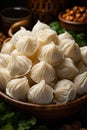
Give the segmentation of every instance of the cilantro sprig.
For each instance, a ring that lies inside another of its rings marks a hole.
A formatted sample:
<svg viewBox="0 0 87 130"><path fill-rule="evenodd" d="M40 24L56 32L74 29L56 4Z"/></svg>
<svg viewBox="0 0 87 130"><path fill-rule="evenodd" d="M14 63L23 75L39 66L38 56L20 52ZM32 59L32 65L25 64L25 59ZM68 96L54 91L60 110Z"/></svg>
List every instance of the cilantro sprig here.
<svg viewBox="0 0 87 130"><path fill-rule="evenodd" d="M35 118L37 117L33 117L29 116L31 117L28 116L24 113L18 110L9 104L2 100L0 100L0 130L44 130L45 127L45 130L49 130L48 126L44 124L43 126L43 124L39 124L37 119Z"/></svg>
<svg viewBox="0 0 87 130"><path fill-rule="evenodd" d="M82 33L84 32L79 32L71 30L70 31L66 31L68 32L72 35L76 42L80 47L85 46L87 46L87 38L86 34ZM62 27L58 21L53 21L55 22L50 23L50 27L57 32L58 35L65 32L66 30Z"/></svg>

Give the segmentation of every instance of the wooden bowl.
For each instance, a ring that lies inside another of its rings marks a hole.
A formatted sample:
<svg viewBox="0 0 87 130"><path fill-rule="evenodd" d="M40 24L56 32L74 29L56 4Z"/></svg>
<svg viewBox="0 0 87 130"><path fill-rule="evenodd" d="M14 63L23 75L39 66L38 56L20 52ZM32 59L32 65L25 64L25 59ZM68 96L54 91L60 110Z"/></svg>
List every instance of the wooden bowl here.
<svg viewBox="0 0 87 130"><path fill-rule="evenodd" d="M74 31L87 33L87 22L76 22L65 20L66 19L62 18L62 14L63 16L64 12L60 12L58 16L58 18L62 27L66 29L67 31L72 30Z"/></svg>
<svg viewBox="0 0 87 130"><path fill-rule="evenodd" d="M13 106L16 106L14 107L18 108L24 112L28 113L26 114L30 116L31 115L37 117L38 119L47 120L61 119L72 116L76 114L82 110L84 110L87 102L87 95L85 95L74 100L67 103L61 104L60 105L56 104L42 105L35 104L26 102L19 101L12 98L5 94L4 92L0 91L0 97L2 98L7 102Z"/></svg>
<svg viewBox="0 0 87 130"><path fill-rule="evenodd" d="M82 96L77 98L74 100L67 102L69 103L59 104L54 104L42 105L31 103L20 101L14 99L9 96L4 92L0 91L0 98L1 98L9 104L9 105L19 109L20 110L24 113L30 116L34 116L39 119L48 121L49 120L53 120L60 119L58 120L70 117L75 115L81 111L82 110L84 110L87 103L87 95ZM8 40L7 38L6 40Z"/></svg>

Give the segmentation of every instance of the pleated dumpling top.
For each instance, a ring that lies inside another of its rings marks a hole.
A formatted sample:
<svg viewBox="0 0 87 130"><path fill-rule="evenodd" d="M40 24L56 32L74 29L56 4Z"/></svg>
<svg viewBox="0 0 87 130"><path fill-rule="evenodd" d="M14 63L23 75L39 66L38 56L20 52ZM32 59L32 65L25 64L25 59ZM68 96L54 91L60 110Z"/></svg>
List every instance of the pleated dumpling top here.
<svg viewBox="0 0 87 130"><path fill-rule="evenodd" d="M53 66L58 65L59 65L64 58L64 56L62 52L54 42L50 42L52 43L45 45L42 47L38 56L38 59L41 61L45 61Z"/></svg>
<svg viewBox="0 0 87 130"><path fill-rule="evenodd" d="M82 73L77 75L74 79L74 83L75 83L77 89L77 93L78 95L82 95L87 94L87 71L86 71Z"/></svg>
<svg viewBox="0 0 87 130"><path fill-rule="evenodd" d="M39 45L40 48L41 46L49 44L51 42L53 42L58 45L59 44L59 40L57 34L54 30L50 29L46 29L39 31L37 35L37 41Z"/></svg>
<svg viewBox="0 0 87 130"><path fill-rule="evenodd" d="M77 62L81 59L81 54L79 45L74 41L76 40L68 39L64 39L64 41L63 39L59 45L59 47L63 52L65 57L70 58L76 63Z"/></svg>
<svg viewBox="0 0 87 130"><path fill-rule="evenodd" d="M37 41L35 37L34 38L32 34L31 36L25 35L27 36L23 36L21 39L20 38L16 44L16 49L19 53L20 54L25 55L23 56L29 57L33 55L34 55L34 54L37 50L38 49L38 45Z"/></svg>
<svg viewBox="0 0 87 130"><path fill-rule="evenodd" d="M50 26L46 24L41 22L38 20L36 24L33 26L32 30L33 34L37 35L40 30L50 29Z"/></svg>
<svg viewBox="0 0 87 130"><path fill-rule="evenodd" d="M0 53L0 68L3 67L1 68L7 67L7 66L11 59L11 56L7 54L4 54Z"/></svg>
<svg viewBox="0 0 87 130"><path fill-rule="evenodd" d="M27 97L27 92L28 92L30 87L28 81L26 77L21 77L23 78L18 78L14 79L9 82L8 83L6 86L6 94L15 99L19 100L26 101Z"/></svg>
<svg viewBox="0 0 87 130"><path fill-rule="evenodd" d="M53 90L50 86L45 83L45 80L41 80L38 84L36 84L30 88L27 95L28 101L33 103L40 104L50 104L52 102L53 98Z"/></svg>
<svg viewBox="0 0 87 130"><path fill-rule="evenodd" d="M66 103L71 100L75 99L77 91L76 88L75 84L71 81L66 79L64 79L59 81L58 81L55 86L54 91L55 89L54 94L54 102L56 102L58 104Z"/></svg>
<svg viewBox="0 0 87 130"><path fill-rule="evenodd" d="M12 55L12 57L8 65L8 69L10 74L13 78L22 76L29 72L32 66L32 61L28 58L24 56L20 56Z"/></svg>
<svg viewBox="0 0 87 130"><path fill-rule="evenodd" d="M47 82L45 83L49 83L52 82L55 78L55 71L53 67L49 64L44 61L42 61L38 63L33 66L31 70L31 76L32 80L36 82L37 83L38 83L42 80L45 80Z"/></svg>

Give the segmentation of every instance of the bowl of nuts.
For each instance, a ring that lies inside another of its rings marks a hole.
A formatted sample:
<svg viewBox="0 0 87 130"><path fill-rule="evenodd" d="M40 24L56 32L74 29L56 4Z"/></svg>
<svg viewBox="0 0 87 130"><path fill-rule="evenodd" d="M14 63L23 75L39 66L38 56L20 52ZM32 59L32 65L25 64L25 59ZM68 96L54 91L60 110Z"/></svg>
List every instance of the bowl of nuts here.
<svg viewBox="0 0 87 130"><path fill-rule="evenodd" d="M86 7L82 6L75 6L70 9L67 8L64 12L60 12L58 16L58 18L62 27L63 27L67 30L72 30L80 32L86 32L87 28L87 11Z"/></svg>

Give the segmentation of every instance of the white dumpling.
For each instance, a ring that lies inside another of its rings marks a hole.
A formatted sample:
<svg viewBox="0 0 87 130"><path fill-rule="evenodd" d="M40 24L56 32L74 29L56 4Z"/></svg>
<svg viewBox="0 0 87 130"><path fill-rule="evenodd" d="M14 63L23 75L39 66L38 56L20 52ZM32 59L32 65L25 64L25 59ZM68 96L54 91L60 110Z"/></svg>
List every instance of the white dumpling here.
<svg viewBox="0 0 87 130"><path fill-rule="evenodd" d="M41 80L40 83L36 84L29 89L27 96L29 102L40 104L50 104L52 102L53 96L53 90L50 86L45 83L45 80Z"/></svg>
<svg viewBox="0 0 87 130"><path fill-rule="evenodd" d="M6 94L15 99L19 100L26 101L27 97L27 93L28 93L30 87L28 81L26 77L24 77L20 78L14 79L9 82L8 83L6 87Z"/></svg>
<svg viewBox="0 0 87 130"><path fill-rule="evenodd" d="M64 79L59 81L58 81L56 85L55 84L54 93L54 100L53 101L58 104L66 103L71 100L75 99L77 93L75 84L71 81L66 79Z"/></svg>
<svg viewBox="0 0 87 130"><path fill-rule="evenodd" d="M64 56L62 52L54 42L50 42L52 43L45 45L41 48L39 53L38 58L40 61L45 61L53 66L55 66L57 63L57 65L61 63L61 62L64 58Z"/></svg>
<svg viewBox="0 0 87 130"><path fill-rule="evenodd" d="M28 58L24 56L20 56L12 55L11 59L8 65L8 69L10 73L11 76L14 77L19 77L24 75L29 72L32 66L32 61Z"/></svg>
<svg viewBox="0 0 87 130"><path fill-rule="evenodd" d="M45 80L47 82L45 83L49 83L52 82L55 78L55 71L53 67L49 64L44 61L42 61L38 63L33 66L31 70L31 76L32 80L36 82L37 83L38 83L42 80Z"/></svg>
<svg viewBox="0 0 87 130"><path fill-rule="evenodd" d="M32 56L37 50L38 48L37 40L32 36L22 36L22 38L20 38L16 44L16 49L20 55L21 54L24 55L28 57Z"/></svg>
<svg viewBox="0 0 87 130"><path fill-rule="evenodd" d="M59 39L58 39L56 31L55 31L51 29L44 29L46 30L42 30L38 32L37 39L38 43L40 47L44 45L51 43L49 42L55 42L53 43L58 44L59 43Z"/></svg>
<svg viewBox="0 0 87 130"><path fill-rule="evenodd" d="M83 73L76 76L74 80L74 82L76 86L78 95L82 95L87 94L87 71L85 72L83 72Z"/></svg>
<svg viewBox="0 0 87 130"><path fill-rule="evenodd" d="M50 26L46 24L41 22L41 21L38 20L36 24L33 26L32 31L35 35L41 30L48 29L50 28Z"/></svg>
<svg viewBox="0 0 87 130"><path fill-rule="evenodd" d="M59 41L61 44L62 40L69 39L73 40L74 39L71 34L70 34L66 31L63 33L58 35Z"/></svg>
<svg viewBox="0 0 87 130"><path fill-rule="evenodd" d="M10 39L9 41L8 41L5 43L3 45L1 49L1 53L4 54L11 54L11 52L15 49L14 44L13 45Z"/></svg>
<svg viewBox="0 0 87 130"><path fill-rule="evenodd" d="M0 53L0 67L7 67L8 64L11 58L11 56L7 54L4 54Z"/></svg>
<svg viewBox="0 0 87 130"><path fill-rule="evenodd" d="M86 66L87 64L87 46L82 46L84 47L80 47L81 53L81 59Z"/></svg>
<svg viewBox="0 0 87 130"><path fill-rule="evenodd" d="M14 49L10 55L14 55L19 56L24 54L20 54L17 50L18 49Z"/></svg>
<svg viewBox="0 0 87 130"><path fill-rule="evenodd" d="M24 36L26 34L27 30L23 27L22 27L12 36L11 41L14 45L15 45L17 41L21 38L23 37L21 36Z"/></svg>
<svg viewBox="0 0 87 130"><path fill-rule="evenodd" d="M76 41L69 39L66 39L62 40L61 44L59 44L59 47L63 52L65 56L66 57L71 58L75 63L79 61L81 59L81 55L80 48L77 43L74 42Z"/></svg>
<svg viewBox="0 0 87 130"><path fill-rule="evenodd" d="M0 90L5 91L6 86L8 82L12 79L7 69L3 68L5 69L1 68L0 69Z"/></svg>
<svg viewBox="0 0 87 130"><path fill-rule="evenodd" d="M73 60L69 58L65 58L61 64L57 67L55 68L57 73L58 78L61 79L67 79L71 80L78 74L78 70L74 64Z"/></svg>
<svg viewBox="0 0 87 130"><path fill-rule="evenodd" d="M80 61L76 64L77 70L78 68L78 73L80 74L86 71L87 71L87 66L81 61Z"/></svg>

